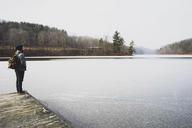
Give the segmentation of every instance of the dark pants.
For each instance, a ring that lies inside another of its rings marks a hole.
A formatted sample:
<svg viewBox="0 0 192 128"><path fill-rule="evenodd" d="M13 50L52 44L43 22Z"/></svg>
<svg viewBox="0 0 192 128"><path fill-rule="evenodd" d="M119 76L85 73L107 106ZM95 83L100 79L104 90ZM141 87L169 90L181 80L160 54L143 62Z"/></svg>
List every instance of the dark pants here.
<svg viewBox="0 0 192 128"><path fill-rule="evenodd" d="M24 76L24 71L15 70L16 76L16 85L17 91L18 93L22 93L23 92L22 85L23 80Z"/></svg>

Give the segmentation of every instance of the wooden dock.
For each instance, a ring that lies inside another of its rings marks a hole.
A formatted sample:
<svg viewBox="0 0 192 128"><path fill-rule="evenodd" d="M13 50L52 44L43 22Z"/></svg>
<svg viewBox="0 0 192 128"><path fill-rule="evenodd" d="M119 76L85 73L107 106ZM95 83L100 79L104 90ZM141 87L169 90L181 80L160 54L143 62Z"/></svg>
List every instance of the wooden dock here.
<svg viewBox="0 0 192 128"><path fill-rule="evenodd" d="M26 93L22 95L15 93L12 93L8 94L0 95L0 128L71 128L71 126L64 121L59 118L56 114L49 110L44 106L37 100L30 95L31 94Z"/></svg>

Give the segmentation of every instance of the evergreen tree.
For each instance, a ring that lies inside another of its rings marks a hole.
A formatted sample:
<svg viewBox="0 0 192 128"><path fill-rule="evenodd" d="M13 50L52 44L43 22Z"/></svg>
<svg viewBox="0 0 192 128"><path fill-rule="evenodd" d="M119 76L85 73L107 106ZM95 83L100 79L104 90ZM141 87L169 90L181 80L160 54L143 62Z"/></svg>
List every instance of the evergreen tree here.
<svg viewBox="0 0 192 128"><path fill-rule="evenodd" d="M117 31L115 31L115 33L113 37L113 49L115 53L120 53L123 47L124 43L124 39L121 37L119 32Z"/></svg>
<svg viewBox="0 0 192 128"><path fill-rule="evenodd" d="M133 55L133 54L135 51L134 45L134 41L131 41L128 48L128 53L129 55Z"/></svg>

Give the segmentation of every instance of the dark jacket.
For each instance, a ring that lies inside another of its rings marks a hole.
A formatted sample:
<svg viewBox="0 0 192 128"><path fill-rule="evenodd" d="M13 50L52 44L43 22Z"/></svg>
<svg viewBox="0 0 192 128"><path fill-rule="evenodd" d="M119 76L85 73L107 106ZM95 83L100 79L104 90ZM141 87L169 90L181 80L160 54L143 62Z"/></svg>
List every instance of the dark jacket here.
<svg viewBox="0 0 192 128"><path fill-rule="evenodd" d="M20 60L20 64L19 65L15 70L24 71L26 71L26 61L24 53L20 52L22 51L17 50L15 53L19 59Z"/></svg>

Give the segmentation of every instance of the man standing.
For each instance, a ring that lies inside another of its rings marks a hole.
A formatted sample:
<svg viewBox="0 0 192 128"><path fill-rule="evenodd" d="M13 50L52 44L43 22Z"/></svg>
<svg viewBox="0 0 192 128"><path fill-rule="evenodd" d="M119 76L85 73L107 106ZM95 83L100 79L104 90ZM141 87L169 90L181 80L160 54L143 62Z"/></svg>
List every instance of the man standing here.
<svg viewBox="0 0 192 128"><path fill-rule="evenodd" d="M16 84L17 92L20 93L24 93L23 89L22 88L22 84L24 76L24 74L26 70L26 61L25 56L23 52L23 47L22 45L18 45L17 47L16 45L16 50L15 54L18 58L19 62L16 68L15 67L16 79Z"/></svg>

